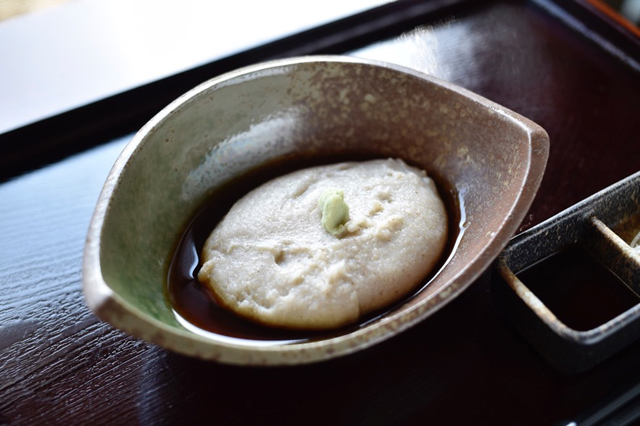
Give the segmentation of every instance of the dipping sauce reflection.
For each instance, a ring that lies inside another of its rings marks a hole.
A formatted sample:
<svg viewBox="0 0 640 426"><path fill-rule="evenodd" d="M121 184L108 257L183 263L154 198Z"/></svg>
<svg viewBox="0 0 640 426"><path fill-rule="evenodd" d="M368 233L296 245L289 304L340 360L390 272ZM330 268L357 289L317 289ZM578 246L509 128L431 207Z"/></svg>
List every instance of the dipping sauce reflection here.
<svg viewBox="0 0 640 426"><path fill-rule="evenodd" d="M531 266L516 275L566 326L579 331L586 331L597 327L614 318L639 303L640 298L612 272L580 248L574 246L555 254Z"/></svg>

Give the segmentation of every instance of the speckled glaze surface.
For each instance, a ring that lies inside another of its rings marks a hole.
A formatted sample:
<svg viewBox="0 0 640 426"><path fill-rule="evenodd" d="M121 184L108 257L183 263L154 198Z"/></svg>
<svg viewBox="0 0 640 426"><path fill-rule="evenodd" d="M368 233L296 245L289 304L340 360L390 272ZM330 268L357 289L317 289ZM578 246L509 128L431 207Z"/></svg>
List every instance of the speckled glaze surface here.
<svg viewBox="0 0 640 426"><path fill-rule="evenodd" d="M640 230L640 172L607 188L514 238L496 260L496 267L503 280L494 280L493 291L504 313L547 360L560 371L571 373L577 373L593 367L640 337L640 303L597 327L584 331L575 330L563 323L516 275L524 269L556 253L573 246L582 248L624 282L636 295L640 295L640 254L629 245Z"/></svg>
<svg viewBox="0 0 640 426"><path fill-rule="evenodd" d="M352 353L390 337L431 315L461 292L488 267L514 233L534 198L546 164L549 143L547 133L534 123L468 91L409 69L377 62L341 57L304 57L261 64L234 71L201 84L169 105L140 130L115 163L101 194L90 226L83 267L83 287L88 305L101 318L138 337L182 354L234 364L271 365L308 363ZM355 331L332 338L303 343L269 346L204 337L186 330L176 320L163 292L171 252L188 222L215 189L247 171L280 159L330 153L352 153L401 158L450 184L460 194L464 205L465 231L449 261L423 292L383 317Z"/></svg>

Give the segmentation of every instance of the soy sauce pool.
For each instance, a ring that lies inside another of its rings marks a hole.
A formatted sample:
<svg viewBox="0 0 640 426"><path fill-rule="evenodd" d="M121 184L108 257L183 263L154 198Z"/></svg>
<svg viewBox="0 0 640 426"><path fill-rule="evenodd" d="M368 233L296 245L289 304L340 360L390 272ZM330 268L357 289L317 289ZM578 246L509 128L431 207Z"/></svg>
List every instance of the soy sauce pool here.
<svg viewBox="0 0 640 426"><path fill-rule="evenodd" d="M465 225L464 200L461 193L438 177L429 175L435 182L446 209L449 223L447 243L440 260L433 270L413 292L397 302L383 309L364 315L357 323L338 329L317 331L287 329L261 325L243 318L219 304L213 292L205 285L200 284L196 277L202 265L200 257L205 241L216 226L237 200L253 189L274 178L304 168L347 161L365 161L380 157L357 155L331 156L285 160L253 171L223 187L210 196L210 201L203 206L186 228L175 250L169 269L167 278L166 295L179 322L186 328L197 334L232 341L238 344L248 340L253 345L260 341L266 345L296 343L329 338L351 332L370 323L414 297L427 285L450 259L463 233Z"/></svg>
<svg viewBox="0 0 640 426"><path fill-rule="evenodd" d="M518 278L567 326L578 331L587 331L602 325L640 303L640 298L615 274L585 250L577 246L572 246L538 262L518 273Z"/></svg>

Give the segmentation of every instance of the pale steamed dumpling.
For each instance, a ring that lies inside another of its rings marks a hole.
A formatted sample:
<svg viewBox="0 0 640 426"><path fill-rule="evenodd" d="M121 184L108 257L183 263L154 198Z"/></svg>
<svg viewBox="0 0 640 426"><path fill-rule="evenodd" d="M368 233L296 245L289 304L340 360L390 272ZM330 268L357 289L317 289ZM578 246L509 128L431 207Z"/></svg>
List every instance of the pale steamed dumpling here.
<svg viewBox="0 0 640 426"><path fill-rule="evenodd" d="M276 178L251 191L236 203L206 241L202 254L204 263L198 275L199 280L209 286L224 305L242 316L267 325L303 329L324 329L342 326L356 321L360 316L388 305L414 289L434 267L442 253L447 239L447 215L433 181L422 171L407 165L402 160L389 159L361 162L352 162L308 168ZM326 229L327 217L323 222L323 204L318 202L324 194L330 194L336 200L343 195L342 215L336 228Z"/></svg>

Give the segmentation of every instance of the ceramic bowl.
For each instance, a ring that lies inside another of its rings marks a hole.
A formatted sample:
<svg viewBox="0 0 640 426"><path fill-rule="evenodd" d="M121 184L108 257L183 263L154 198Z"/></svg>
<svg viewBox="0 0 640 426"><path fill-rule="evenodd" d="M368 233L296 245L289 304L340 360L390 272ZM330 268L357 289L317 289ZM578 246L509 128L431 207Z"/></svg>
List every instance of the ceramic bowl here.
<svg viewBox="0 0 640 426"><path fill-rule="evenodd" d="M390 64L344 57L305 57L265 63L248 67L212 79L191 90L162 110L136 134L117 160L105 183L90 225L83 266L83 289L88 305L100 318L135 336L181 354L233 364L268 365L297 364L324 360L358 351L390 337L427 318L458 295L488 267L514 233L526 213L539 186L548 155L548 135L535 123L464 89L413 70ZM246 172L285 158L325 155L360 155L400 158L427 171L441 184L440 190L453 192L460 201L460 225L462 231L444 266L423 290L362 327L305 342L272 344L192 331L178 321L165 294L167 270L176 244L191 219L216 189Z"/></svg>

